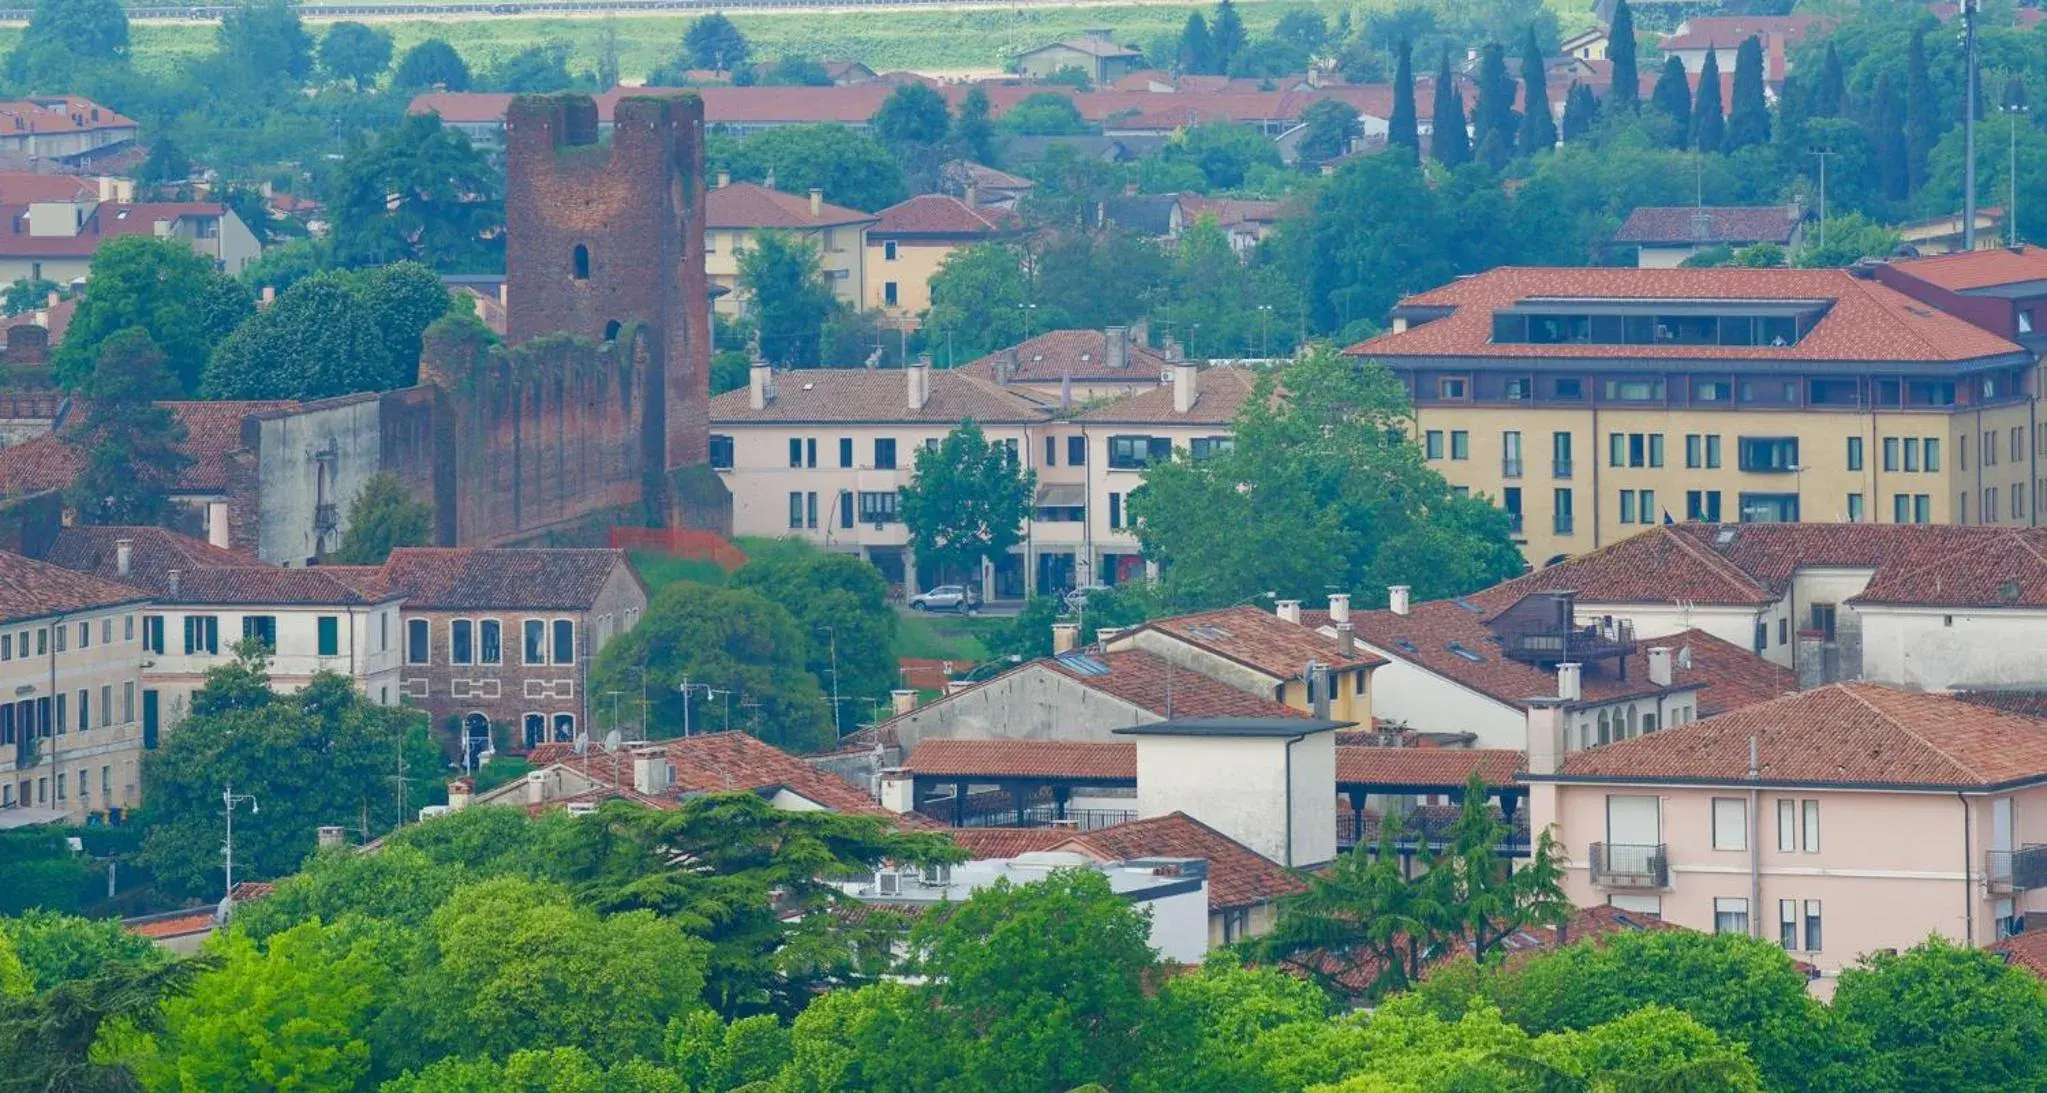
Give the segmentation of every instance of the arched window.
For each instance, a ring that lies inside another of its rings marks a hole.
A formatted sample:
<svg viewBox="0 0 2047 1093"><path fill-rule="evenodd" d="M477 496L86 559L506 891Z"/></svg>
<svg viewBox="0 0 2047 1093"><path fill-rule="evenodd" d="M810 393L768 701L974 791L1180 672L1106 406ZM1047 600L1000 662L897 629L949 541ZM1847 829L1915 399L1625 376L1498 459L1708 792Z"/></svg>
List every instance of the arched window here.
<svg viewBox="0 0 2047 1093"><path fill-rule="evenodd" d="M610 320L606 325L603 336L605 341L616 341L621 330L621 324L616 320Z"/></svg>
<svg viewBox="0 0 2047 1093"><path fill-rule="evenodd" d="M1609 711L1603 709L1598 712L1597 718L1598 724L1598 743L1603 745L1611 742L1611 727Z"/></svg>
<svg viewBox="0 0 2047 1093"><path fill-rule="evenodd" d="M587 280L590 275L590 257L588 247L579 243L574 249L573 256L574 270L573 277L578 280Z"/></svg>
<svg viewBox="0 0 2047 1093"><path fill-rule="evenodd" d="M523 718L523 734L526 746L529 750L546 740L546 725L544 715L536 712L525 714Z"/></svg>
<svg viewBox="0 0 2047 1093"><path fill-rule="evenodd" d="M492 749L490 719L482 712L472 712L465 715L462 722L466 757L472 765L478 756Z"/></svg>
<svg viewBox="0 0 2047 1093"><path fill-rule="evenodd" d="M1626 738L1631 739L1639 735L1638 714L1637 707L1631 704L1626 711Z"/></svg>
<svg viewBox="0 0 2047 1093"><path fill-rule="evenodd" d="M565 742L573 741L575 734L575 720L574 715L567 713L556 713L553 719L553 740Z"/></svg>

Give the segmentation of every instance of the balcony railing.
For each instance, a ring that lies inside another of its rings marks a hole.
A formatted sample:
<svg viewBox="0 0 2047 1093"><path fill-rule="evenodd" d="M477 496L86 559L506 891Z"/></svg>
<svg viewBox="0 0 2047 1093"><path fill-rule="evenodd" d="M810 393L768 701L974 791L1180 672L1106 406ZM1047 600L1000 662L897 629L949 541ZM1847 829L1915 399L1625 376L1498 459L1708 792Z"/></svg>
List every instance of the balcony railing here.
<svg viewBox="0 0 2047 1093"><path fill-rule="evenodd" d="M1553 477L1559 479L1570 479L1573 475L1573 459L1553 459Z"/></svg>
<svg viewBox="0 0 2047 1093"><path fill-rule="evenodd" d="M1553 526L1554 533L1561 535L1567 535L1574 533L1574 519L1572 515L1567 513L1559 513L1554 515Z"/></svg>
<svg viewBox="0 0 2047 1093"><path fill-rule="evenodd" d="M1994 893L2009 894L2047 888L2047 845L2031 844L2014 851L1990 851L1986 853L1986 871L1988 887Z"/></svg>
<svg viewBox="0 0 2047 1093"><path fill-rule="evenodd" d="M1589 868L1593 886L1609 888L1669 888L1669 867L1666 844L1627 844L1593 843L1590 848Z"/></svg>
<svg viewBox="0 0 2047 1093"><path fill-rule="evenodd" d="M1518 457L1502 457L1502 477L1509 479L1520 479L1523 475L1523 460Z"/></svg>
<svg viewBox="0 0 2047 1093"><path fill-rule="evenodd" d="M1507 512L1510 529L1510 534L1516 536L1523 534L1524 526L1524 515L1519 512Z"/></svg>

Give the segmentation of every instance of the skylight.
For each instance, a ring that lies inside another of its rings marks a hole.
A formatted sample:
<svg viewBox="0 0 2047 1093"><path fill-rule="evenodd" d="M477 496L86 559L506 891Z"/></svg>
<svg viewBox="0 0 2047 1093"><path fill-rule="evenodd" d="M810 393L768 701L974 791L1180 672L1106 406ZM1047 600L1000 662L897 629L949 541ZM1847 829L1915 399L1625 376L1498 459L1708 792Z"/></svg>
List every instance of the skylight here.
<svg viewBox="0 0 2047 1093"><path fill-rule="evenodd" d="M1099 660L1081 653L1063 653L1055 658L1062 666L1079 675L1095 677L1111 675L1111 669Z"/></svg>

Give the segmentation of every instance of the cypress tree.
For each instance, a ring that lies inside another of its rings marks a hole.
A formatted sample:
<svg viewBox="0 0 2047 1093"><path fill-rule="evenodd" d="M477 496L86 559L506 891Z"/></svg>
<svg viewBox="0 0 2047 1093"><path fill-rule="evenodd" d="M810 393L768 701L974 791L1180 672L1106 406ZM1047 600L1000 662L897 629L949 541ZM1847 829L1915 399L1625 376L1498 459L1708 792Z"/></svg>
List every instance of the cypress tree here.
<svg viewBox="0 0 2047 1093"><path fill-rule="evenodd" d="M1845 70L1834 43L1829 41L1817 83L1813 87L1806 112L1809 117L1841 117L1850 112L1845 83Z"/></svg>
<svg viewBox="0 0 2047 1093"><path fill-rule="evenodd" d="M1477 158L1497 170L1505 166L1514 156L1518 119L1513 107L1515 96L1514 84L1506 71L1503 48L1497 43L1488 43L1482 50L1476 103L1473 109L1473 127Z"/></svg>
<svg viewBox="0 0 2047 1093"><path fill-rule="evenodd" d="M1910 196L1911 178L1909 166L1909 140L1906 121L1907 109L1888 72L1880 75L1875 86L1868 125L1872 130L1870 143L1875 152L1881 192L1888 201L1904 201Z"/></svg>
<svg viewBox="0 0 2047 1093"><path fill-rule="evenodd" d="M1694 149L1704 152L1721 150L1725 142L1726 131L1716 50L1709 48L1700 74L1698 91L1692 106L1691 144Z"/></svg>
<svg viewBox="0 0 2047 1093"><path fill-rule="evenodd" d="M1471 155L1461 92L1457 89L1451 66L1449 51L1445 49L1436 83L1432 127L1432 153L1444 167L1455 168L1470 161Z"/></svg>
<svg viewBox="0 0 2047 1093"><path fill-rule="evenodd" d="M1532 27L1528 31L1522 60L1523 112L1518 138L1518 142L1523 154L1533 156L1556 145L1558 134L1547 95L1546 76L1543 55Z"/></svg>
<svg viewBox="0 0 2047 1093"><path fill-rule="evenodd" d="M1672 148L1686 148L1690 142L1692 107L1688 77L1682 61L1677 56L1670 56L1665 63L1652 94L1651 109L1671 119L1673 123Z"/></svg>
<svg viewBox="0 0 2047 1093"><path fill-rule="evenodd" d="M1915 193L1924 182L1927 159L1945 129L1943 113L1933 88L1922 31L1915 31L1911 37L1908 55L1907 82L1904 97L1907 167L1910 186Z"/></svg>
<svg viewBox="0 0 2047 1093"><path fill-rule="evenodd" d="M1410 43L1402 39L1396 46L1397 65L1394 83L1394 101L1389 123L1388 140L1390 148L1405 149L1404 155L1411 161L1418 161L1419 153L1418 123L1414 91Z"/></svg>
<svg viewBox="0 0 2047 1093"><path fill-rule="evenodd" d="M1219 0L1210 29L1213 74L1226 74L1234 58L1245 47L1247 40L1245 30L1233 0Z"/></svg>
<svg viewBox="0 0 2047 1093"><path fill-rule="evenodd" d="M1635 113L1639 107L1639 76L1637 64L1637 47L1631 9L1626 0L1618 0L1609 29L1608 58L1612 67L1612 82L1605 105L1609 111Z"/></svg>
<svg viewBox="0 0 2047 1093"><path fill-rule="evenodd" d="M1589 86L1574 81L1566 95L1561 137L1566 144L1582 139L1589 132L1597 110L1597 102Z"/></svg>
<svg viewBox="0 0 2047 1093"><path fill-rule="evenodd" d="M1746 147L1768 143L1770 136L1770 116L1764 97L1761 44L1757 36L1750 36L1738 46L1732 90L1732 101L1726 136L1726 150L1732 152Z"/></svg>
<svg viewBox="0 0 2047 1093"><path fill-rule="evenodd" d="M1182 74L1208 74L1212 72L1214 50L1206 19L1197 11L1189 14L1178 43L1177 58L1179 70Z"/></svg>

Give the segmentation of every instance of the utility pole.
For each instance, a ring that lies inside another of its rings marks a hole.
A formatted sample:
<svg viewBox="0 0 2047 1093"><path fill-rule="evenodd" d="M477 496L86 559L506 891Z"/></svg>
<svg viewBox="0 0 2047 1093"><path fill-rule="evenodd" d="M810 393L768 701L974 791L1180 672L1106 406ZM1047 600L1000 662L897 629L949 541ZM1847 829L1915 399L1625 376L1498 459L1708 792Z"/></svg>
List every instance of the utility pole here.
<svg viewBox="0 0 2047 1093"><path fill-rule="evenodd" d="M406 768L402 742L397 749L397 759L395 780L396 816L394 830L404 824L406 813ZM364 838L370 837L366 833Z"/></svg>
<svg viewBox="0 0 2047 1093"><path fill-rule="evenodd" d="M2020 245L2018 226L2016 190L2016 126L2018 118L2030 110L2026 101L2023 81L2014 75L2007 83L2002 110L2007 115L2009 129L2008 162L2008 201L2006 211L2007 241L2009 246L2015 248Z"/></svg>
<svg viewBox="0 0 2047 1093"><path fill-rule="evenodd" d="M1980 0L1962 0L1960 15L1963 23L1965 78L1964 129L1964 166L1963 251L1975 250L1976 211L1976 156L1975 131L1979 73L1978 69L1976 19L1980 11Z"/></svg>
<svg viewBox="0 0 2047 1093"><path fill-rule="evenodd" d="M260 813L260 807L255 796L246 794L234 794L231 782L226 784L222 796L226 826L226 834L224 847L225 867L225 888L222 906L224 911L231 908L232 902L234 857L233 844L233 817L236 807L242 803L249 803L252 817Z"/></svg>
<svg viewBox="0 0 2047 1093"><path fill-rule="evenodd" d="M1261 326L1260 334L1261 338L1260 349L1261 359L1269 359L1269 321L1273 308L1271 304L1258 305L1257 309L1260 314Z"/></svg>
<svg viewBox="0 0 2047 1093"><path fill-rule="evenodd" d="M1840 153L1821 148L1815 147L1810 149L1808 154L1817 157L1819 161L1819 218L1818 245L1823 250L1825 243L1825 227L1827 216L1826 181L1826 161L1828 156Z"/></svg>
<svg viewBox="0 0 2047 1093"><path fill-rule="evenodd" d="M691 686L686 674L680 683L679 690L683 699L683 736L686 740L691 734Z"/></svg>
<svg viewBox="0 0 2047 1093"><path fill-rule="evenodd" d="M841 730L839 673L836 664L836 638L835 627L827 625L820 627L827 632L830 642L830 670L832 677L832 713L835 735L835 739L843 734Z"/></svg>

